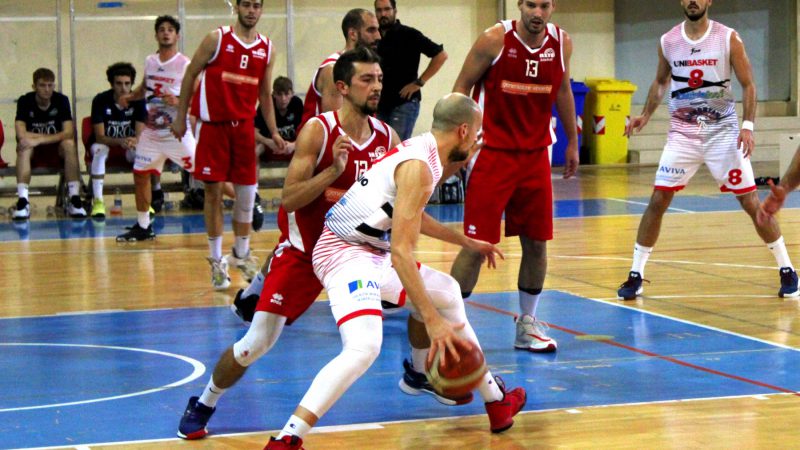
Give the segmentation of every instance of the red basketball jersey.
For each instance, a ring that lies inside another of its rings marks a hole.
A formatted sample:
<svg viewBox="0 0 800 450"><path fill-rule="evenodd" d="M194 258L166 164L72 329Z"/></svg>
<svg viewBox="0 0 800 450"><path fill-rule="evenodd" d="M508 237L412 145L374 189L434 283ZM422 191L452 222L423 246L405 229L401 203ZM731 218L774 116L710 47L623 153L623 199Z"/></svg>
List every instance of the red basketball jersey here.
<svg viewBox="0 0 800 450"><path fill-rule="evenodd" d="M230 26L219 27L220 36L215 53L204 69L199 87L199 94L194 98L192 114L207 122L221 122L254 119L259 93L259 87L272 54L272 45L269 39L259 34L255 40L248 44L241 41L235 34Z"/></svg>
<svg viewBox="0 0 800 450"><path fill-rule="evenodd" d="M281 241L288 240L294 247L310 256L322 230L326 213L363 174L370 168L372 164L390 149L392 136L388 125L377 119L369 117L372 134L368 140L360 145L352 141L353 149L349 154L347 163L343 172L324 192L310 203L292 213L287 213L281 206L278 216L278 224L282 234ZM332 148L335 141L343 132L336 111L330 111L311 119L320 121L325 131L325 140L320 152L314 176L333 164Z"/></svg>
<svg viewBox="0 0 800 450"><path fill-rule="evenodd" d="M323 61L315 72L305 98L303 112L300 124L297 131L299 131L306 122L312 118L322 113L321 108L321 92L318 91L315 85L320 72L323 68L329 65L333 65L339 59L340 53L338 52L330 55Z"/></svg>
<svg viewBox="0 0 800 450"><path fill-rule="evenodd" d="M504 44L501 52L473 90L473 97L479 104L483 112L484 146L495 149L528 151L549 146L554 140L551 124L551 111L563 78L565 69L562 53L563 36L561 29L551 23L547 25L545 38L540 48L534 49L528 47L515 32L516 21L501 21L505 29Z"/></svg>

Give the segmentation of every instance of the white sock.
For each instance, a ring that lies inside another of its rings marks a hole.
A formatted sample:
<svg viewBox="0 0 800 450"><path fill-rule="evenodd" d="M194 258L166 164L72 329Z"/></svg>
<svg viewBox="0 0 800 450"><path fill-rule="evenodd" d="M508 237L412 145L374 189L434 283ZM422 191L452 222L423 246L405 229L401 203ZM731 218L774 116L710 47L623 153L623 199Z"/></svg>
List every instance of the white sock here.
<svg viewBox="0 0 800 450"><path fill-rule="evenodd" d="M240 258L245 258L249 255L250 247L250 236L235 236L234 249L235 257Z"/></svg>
<svg viewBox="0 0 800 450"><path fill-rule="evenodd" d="M520 310L523 315L528 315L532 317L536 317L535 313L539 302L540 294L531 294L525 291L519 290L519 298Z"/></svg>
<svg viewBox="0 0 800 450"><path fill-rule="evenodd" d="M651 253L652 253L653 247L646 247L636 243L634 247L633 260L631 271L639 273L643 278L644 274L644 268Z"/></svg>
<svg viewBox="0 0 800 450"><path fill-rule="evenodd" d="M17 186L18 196L19 198L23 198L27 200L29 199L29 185L24 183L18 183Z"/></svg>
<svg viewBox="0 0 800 450"><path fill-rule="evenodd" d="M97 199L102 200L103 198L103 191L104 179L92 179L92 183L93 195L94 199Z"/></svg>
<svg viewBox="0 0 800 450"><path fill-rule="evenodd" d="M150 218L149 211L141 212L137 211L137 221L139 225L142 229L146 229L149 227L150 223Z"/></svg>
<svg viewBox="0 0 800 450"><path fill-rule="evenodd" d="M218 236L214 237L208 237L208 242L210 257L216 261L221 260L222 256L222 236Z"/></svg>
<svg viewBox="0 0 800 450"><path fill-rule="evenodd" d="M504 394L496 382L490 370L488 371L484 376L482 381L478 388L479 393L485 403L488 403L501 400L504 398Z"/></svg>
<svg viewBox="0 0 800 450"><path fill-rule="evenodd" d="M213 376L212 376L203 392L198 401L209 407L213 408L217 406L216 405L219 399L224 393L228 389L223 389L216 386L213 381Z"/></svg>
<svg viewBox="0 0 800 450"><path fill-rule="evenodd" d="M157 191L162 190L161 183L159 182L155 183L153 183L151 189L153 191Z"/></svg>
<svg viewBox="0 0 800 450"><path fill-rule="evenodd" d="M419 349L411 347L411 352L412 366L415 371L419 373L425 373L426 366L426 362L427 358L430 348Z"/></svg>
<svg viewBox="0 0 800 450"><path fill-rule="evenodd" d="M308 432L312 427L302 419L294 415L292 415L276 439L280 439L285 436L297 436L303 438Z"/></svg>
<svg viewBox="0 0 800 450"><path fill-rule="evenodd" d="M774 242L766 244L768 248L775 258L779 268L789 267L794 270L789 256L785 245L784 238L781 236Z"/></svg>
<svg viewBox="0 0 800 450"><path fill-rule="evenodd" d="M243 299L252 295L257 295L260 297L261 292L263 289L265 278L262 272L259 272L254 278L244 291L242 295Z"/></svg>
<svg viewBox="0 0 800 450"><path fill-rule="evenodd" d="M80 183L79 181L71 181L67 183L68 189L68 193L70 197L79 195L79 191Z"/></svg>

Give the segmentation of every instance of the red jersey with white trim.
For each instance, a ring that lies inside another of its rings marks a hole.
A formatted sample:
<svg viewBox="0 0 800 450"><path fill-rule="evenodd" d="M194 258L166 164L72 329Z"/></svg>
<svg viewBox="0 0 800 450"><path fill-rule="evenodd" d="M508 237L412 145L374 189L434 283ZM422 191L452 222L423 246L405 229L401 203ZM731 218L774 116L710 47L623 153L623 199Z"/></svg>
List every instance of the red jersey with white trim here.
<svg viewBox="0 0 800 450"><path fill-rule="evenodd" d="M207 122L223 122L254 119L259 95L259 88L272 55L272 42L260 33L252 43L245 43L234 33L230 25L218 28L219 37L216 51L203 71L198 94L193 100L192 114Z"/></svg>
<svg viewBox="0 0 800 450"><path fill-rule="evenodd" d="M307 205L289 214L281 207L278 216L278 225L282 235L281 242L288 239L295 248L310 255L321 233L326 213L363 174L372 166L373 162L385 155L391 147L392 136L390 127L385 123L372 117L368 117L372 133L369 139L360 145L351 140L353 149L349 154L347 163L343 172L323 193ZM325 131L325 135L314 172L314 176L333 164L333 145L338 137L344 134L336 111L329 111L311 119L320 121Z"/></svg>
<svg viewBox="0 0 800 450"><path fill-rule="evenodd" d="M330 55L323 61L315 72L308 90L304 101L303 112L300 124L298 128L298 132L307 121L316 116L322 113L321 108L321 93L316 87L316 82L320 72L324 67L335 64L342 53L337 52Z"/></svg>
<svg viewBox="0 0 800 450"><path fill-rule="evenodd" d="M547 25L543 43L539 48L533 49L527 46L515 31L516 21L504 20L502 24L505 30L503 48L473 90L473 97L483 111L484 146L492 149L529 151L549 146L554 140L553 131L550 125L552 107L562 83L565 67L562 54L563 30L552 24Z"/></svg>

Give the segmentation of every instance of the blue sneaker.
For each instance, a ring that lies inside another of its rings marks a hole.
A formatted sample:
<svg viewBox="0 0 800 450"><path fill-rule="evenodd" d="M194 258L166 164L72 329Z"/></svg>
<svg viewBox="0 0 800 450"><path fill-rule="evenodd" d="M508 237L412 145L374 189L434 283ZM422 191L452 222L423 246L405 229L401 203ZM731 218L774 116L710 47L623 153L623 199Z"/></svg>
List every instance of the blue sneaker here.
<svg viewBox="0 0 800 450"><path fill-rule="evenodd" d="M209 420L216 408L211 408L199 402L199 397L194 396L190 398L185 411L179 425L177 436L187 440L193 440L200 439L206 436L208 432L206 427Z"/></svg>
<svg viewBox="0 0 800 450"><path fill-rule="evenodd" d="M642 283L644 281L640 273L634 271L630 271L627 281L620 285L617 293L618 299L629 300L635 300L637 296L643 293Z"/></svg>
<svg viewBox="0 0 800 450"><path fill-rule="evenodd" d="M800 289L798 289L798 276L795 270L790 267L782 267L780 271L781 286L779 292L779 297L783 298L788 297L796 297L800 296Z"/></svg>
<svg viewBox="0 0 800 450"><path fill-rule="evenodd" d="M433 396L439 402L445 405L451 406L469 404L473 399L473 394L471 393L461 398L455 399L449 398L437 393L429 383L425 374L415 371L408 360L403 360L404 374L399 383L400 390L407 394L417 396L425 393Z"/></svg>

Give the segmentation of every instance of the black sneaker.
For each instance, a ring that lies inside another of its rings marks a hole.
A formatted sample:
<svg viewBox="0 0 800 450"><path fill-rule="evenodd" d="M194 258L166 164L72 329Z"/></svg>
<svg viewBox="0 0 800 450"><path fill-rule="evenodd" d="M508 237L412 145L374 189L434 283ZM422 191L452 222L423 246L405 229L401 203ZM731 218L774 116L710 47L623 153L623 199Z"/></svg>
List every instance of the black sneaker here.
<svg viewBox="0 0 800 450"><path fill-rule="evenodd" d="M199 402L199 397L195 396L190 398L180 422L177 434L178 437L188 440L200 439L206 436L208 432L206 427L209 420L216 408L209 407Z"/></svg>
<svg viewBox="0 0 800 450"><path fill-rule="evenodd" d="M404 374L399 383L399 388L406 394L417 396L425 393L433 396L439 402L445 405L451 406L469 404L473 399L473 394L471 393L461 398L455 399L449 398L437 393L429 383L425 374L416 372L409 361L406 358L403 362Z"/></svg>
<svg viewBox="0 0 800 450"><path fill-rule="evenodd" d="M243 321L248 324L252 322L257 304L260 296L256 294L253 294L246 297L242 297L244 290L240 289L236 294L234 302L231 306L231 310Z"/></svg>
<svg viewBox="0 0 800 450"><path fill-rule="evenodd" d="M155 190L151 191L151 206L156 214L161 212L163 208L164 202L164 193L162 189L158 189L160 190Z"/></svg>
<svg viewBox="0 0 800 450"><path fill-rule="evenodd" d="M147 229L144 229L137 223L128 229L129 231L116 237L116 242L135 242L139 241L152 240L155 238L155 234L152 228L152 224L147 227Z"/></svg>
<svg viewBox="0 0 800 450"><path fill-rule="evenodd" d="M30 217L30 204L28 200L22 197L19 197L12 215L12 219L15 221L27 221Z"/></svg>
<svg viewBox="0 0 800 450"><path fill-rule="evenodd" d="M78 218L80 219L88 217L82 201L78 195L74 195L70 197L69 202L66 206L66 213L72 218Z"/></svg>
<svg viewBox="0 0 800 450"><path fill-rule="evenodd" d="M780 274L781 286L779 292L779 297L783 298L788 297L796 297L800 296L800 289L798 289L798 276L795 270L790 267L784 267L780 269Z"/></svg>
<svg viewBox="0 0 800 450"><path fill-rule="evenodd" d="M253 214L252 227L253 231L258 231L262 228L264 220L264 212L261 203L261 198L257 192L255 196L255 201L253 209Z"/></svg>
<svg viewBox="0 0 800 450"><path fill-rule="evenodd" d="M642 276L637 272L631 271L627 280L627 281L620 285L617 295L619 299L628 300L635 300L637 296L643 293L642 282L648 280L643 280Z"/></svg>

